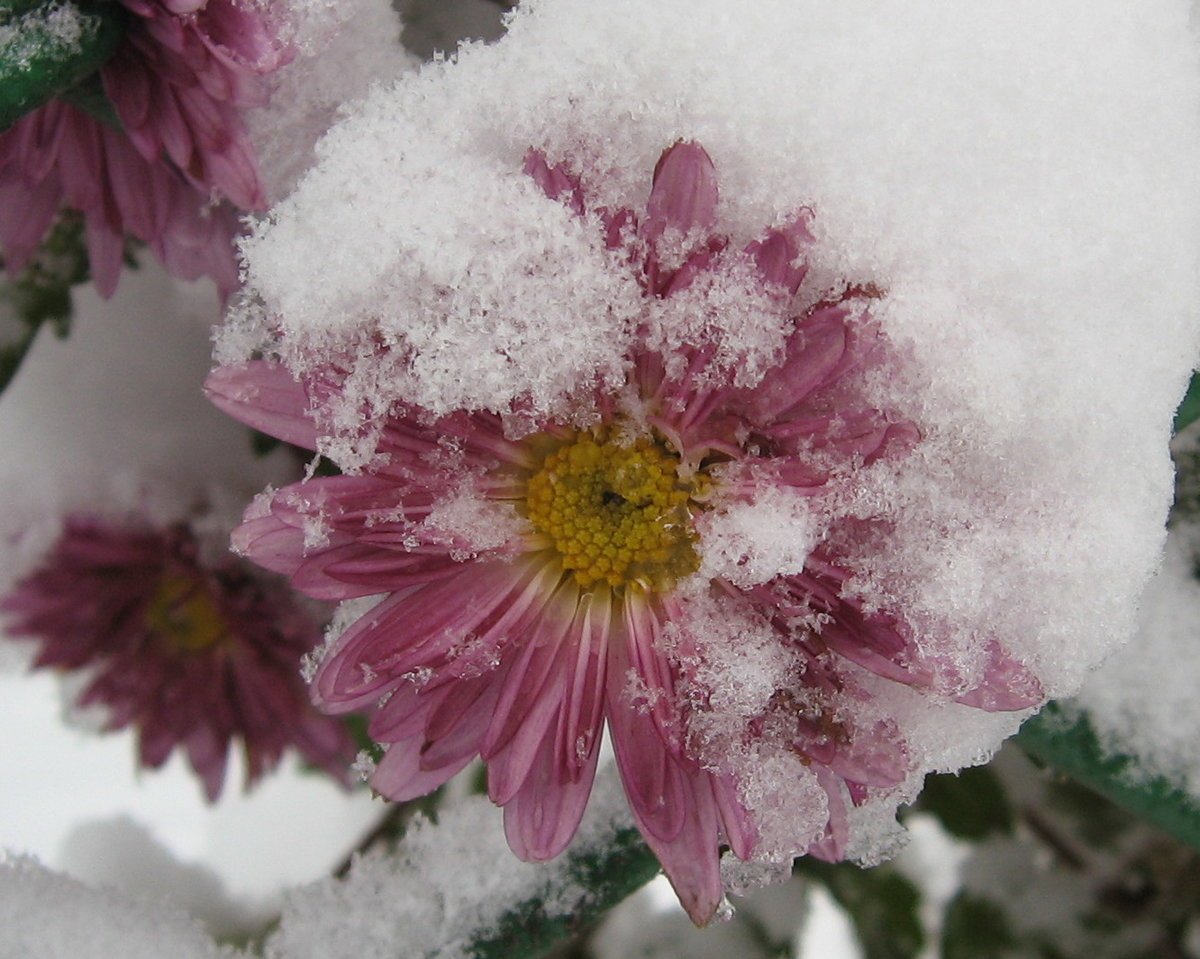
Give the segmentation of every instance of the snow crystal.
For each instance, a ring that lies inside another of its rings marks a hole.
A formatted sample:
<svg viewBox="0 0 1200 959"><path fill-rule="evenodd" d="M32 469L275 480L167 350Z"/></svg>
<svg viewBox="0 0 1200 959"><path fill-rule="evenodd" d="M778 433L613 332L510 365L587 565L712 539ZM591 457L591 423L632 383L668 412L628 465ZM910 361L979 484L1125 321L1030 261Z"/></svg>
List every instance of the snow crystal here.
<svg viewBox="0 0 1200 959"><path fill-rule="evenodd" d="M56 58L62 58L78 50L86 31L94 34L97 21L85 17L74 4L54 3L37 8L7 23L0 24L0 60L22 71L29 70L35 59L50 55Z"/></svg>
<svg viewBox="0 0 1200 959"><path fill-rule="evenodd" d="M742 589L766 582L778 576L800 573L819 534L819 521L813 514L809 499L785 487L769 487L752 502L737 502L705 514L697 523L702 545L702 564L698 573L698 578L722 577Z"/></svg>
<svg viewBox="0 0 1200 959"><path fill-rule="evenodd" d="M530 531L529 524L508 504L495 505L485 500L465 484L460 490L435 502L422 524L435 536L432 541L436 542L468 544L469 550L460 558L465 559L479 551L497 550L516 542Z"/></svg>
<svg viewBox="0 0 1200 959"><path fill-rule="evenodd" d="M274 202L286 195L313 161L315 142L329 129L342 106L364 95L372 84L388 82L415 65L399 46L400 22L388 0L358 0L327 3L320 0L291 0L292 15L302 33L293 40L299 52L292 62L272 76L268 105L246 111L246 120L269 201Z"/></svg>
<svg viewBox="0 0 1200 959"><path fill-rule="evenodd" d="M1166 446L1173 411L1200 345L1194 306L1200 291L1200 73L1185 0L969 3L964 0L921 0L891 8L869 1L770 0L733 9L721 0L533 0L519 8L500 43L462 47L455 61L430 64L365 98L317 146L318 164L243 245L251 295L232 322L222 357L272 348L299 373L331 363L348 372L345 397L329 419L343 467L369 463L373 438L361 424L407 402L437 413L482 409L569 418L597 384L621 383L632 328L656 310L603 243L601 223L547 199L520 170L530 147L580 173L592 207L643 207L655 159L680 137L700 142L714 159L722 192L718 217L735 250L803 208L812 210L811 290L872 283L885 294L870 306L895 360L866 383L875 404L918 425L922 439L911 455L859 471L808 520L798 504L762 504L711 516L703 561L743 585L792 568L842 520L869 520L871 535L847 538L848 593L867 609L900 611L926 658L954 666L938 696L862 673L866 720L894 717L907 751L908 779L851 812L854 852L869 861L895 848L894 806L915 794L925 772L981 761L1020 723L1021 714L990 714L951 702L983 678L994 642L1036 673L1048 697L1074 692L1091 666L1132 633L1134 600L1157 561L1171 486ZM657 336L712 336L750 383L779 348L775 317L733 277L703 300L721 308L692 315L663 306ZM729 722L782 675L769 659L715 659L728 669ZM755 786L765 804L796 794L804 771L763 764ZM710 631L762 652L737 610ZM802 833L816 811L805 788L794 813ZM774 508L790 530L762 534Z"/></svg>
<svg viewBox="0 0 1200 959"><path fill-rule="evenodd" d="M77 959L82 956L158 959L168 955L182 959L231 959L239 953L218 947L196 921L174 908L148 902L137 902L113 891L91 889L76 881L49 871L29 857L0 857L0 955L20 959Z"/></svg>

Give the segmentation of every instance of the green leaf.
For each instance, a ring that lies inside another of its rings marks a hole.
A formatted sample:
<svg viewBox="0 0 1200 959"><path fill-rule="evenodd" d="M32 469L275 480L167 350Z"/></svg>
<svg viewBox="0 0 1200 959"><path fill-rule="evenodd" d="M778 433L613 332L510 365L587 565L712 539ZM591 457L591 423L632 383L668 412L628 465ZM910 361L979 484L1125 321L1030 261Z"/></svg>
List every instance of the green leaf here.
<svg viewBox="0 0 1200 959"><path fill-rule="evenodd" d="M82 4L32 3L28 0L0 0L0 130L6 129L23 115L68 90L93 73L112 56L123 34L125 15L119 3L106 2Z"/></svg>
<svg viewBox="0 0 1200 959"><path fill-rule="evenodd" d="M1183 400L1176 411L1174 423L1174 431L1179 432L1195 421L1200 418L1200 371L1193 375Z"/></svg>
<svg viewBox="0 0 1200 959"><path fill-rule="evenodd" d="M88 279L88 259L80 219L74 216L63 216L49 233L42 247L21 273L14 280L0 280L0 391L4 390L15 375L43 325L49 324L57 336L65 337L69 331L71 314L71 287Z"/></svg>
<svg viewBox="0 0 1200 959"><path fill-rule="evenodd" d="M945 913L940 956L944 959L1003 959L1016 947L1017 943L1003 910L995 903L964 892L958 894L949 904Z"/></svg>
<svg viewBox="0 0 1200 959"><path fill-rule="evenodd" d="M918 955L926 941L918 913L920 894L913 884L893 869L885 866L867 869L848 863L830 864L806 857L796 861L795 872L823 885L849 915L867 959L912 959Z"/></svg>
<svg viewBox="0 0 1200 959"><path fill-rule="evenodd" d="M1013 811L998 777L985 765L962 770L956 775L945 774L927 776L915 809L934 815L951 835L965 840L978 840L993 834L1010 834L1015 820Z"/></svg>
<svg viewBox="0 0 1200 959"><path fill-rule="evenodd" d="M1052 702L1037 716L1027 721L1015 740L1032 757L1073 778L1195 848L1200 848L1200 803L1169 781L1160 777L1145 779L1137 775L1137 760L1133 756L1110 754L1105 751L1086 715L1070 715Z"/></svg>

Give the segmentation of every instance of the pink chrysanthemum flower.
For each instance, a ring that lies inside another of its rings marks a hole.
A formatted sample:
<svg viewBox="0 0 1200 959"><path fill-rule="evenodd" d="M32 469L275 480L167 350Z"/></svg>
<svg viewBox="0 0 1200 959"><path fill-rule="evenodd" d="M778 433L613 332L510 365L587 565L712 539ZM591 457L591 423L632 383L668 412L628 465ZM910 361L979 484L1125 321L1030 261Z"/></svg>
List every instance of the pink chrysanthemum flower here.
<svg viewBox="0 0 1200 959"><path fill-rule="evenodd" d="M231 556L209 566L200 559L197 541L184 525L158 529L120 526L84 515L67 519L62 534L43 562L0 602L10 635L40 643L33 667L83 673L87 677L74 705L103 708L108 730L137 729L140 764L159 768L177 746L184 750L212 802L222 790L231 740L244 743L247 786L275 767L288 747L344 782L354 745L340 723L313 710L298 668L320 634L319 624L276 584L267 584Z"/></svg>
<svg viewBox="0 0 1200 959"><path fill-rule="evenodd" d="M794 851L838 859L848 838L848 807L905 779L910 763L897 725L870 708L862 671L987 709L1019 709L1041 701L1039 683L996 645L988 646L982 678L966 684L951 665L925 658L902 615L865 605L848 585L857 559L888 533L883 522L833 518L802 554L759 570L753 544L730 532L729 518L748 505L777 501L785 512L815 509L867 471L903 457L920 438L915 425L867 403L862 383L887 357L868 307L880 291L863 287L798 306L809 234L807 210L736 251L716 229L718 192L714 165L700 145L678 142L658 162L645 212L592 207L581 179L532 151L525 170L548 195L597 223L618 268L631 270L644 290L647 320L629 357L624 389L595 391L573 416L513 439L488 411L434 417L418 408L395 408L382 428L376 460L365 473L309 480L272 493L248 511L234 547L312 596L328 599L384 596L333 641L315 677L314 700L329 712L374 708L369 733L389 747L370 780L377 792L400 801L431 791L479 755L487 762L489 796L504 807L508 842L520 857L540 861L558 855L576 831L592 784L605 720L634 819L694 920L707 922L723 895L718 863L722 843L743 859L766 853L763 816L789 799L748 795L744 774L760 759L786 752L814 774L827 799L823 825ZM256 362L214 372L207 386L216 404L245 422L301 446L317 449L329 398L337 395L337 370L298 382L283 367ZM745 288L779 319L782 337L770 367L752 376L720 340L674 344L649 318L666 302ZM765 643L789 682L729 721L719 706L721 648Z"/></svg>
<svg viewBox="0 0 1200 959"><path fill-rule="evenodd" d="M291 51L279 38L265 7L238 0L120 0L131 15L128 30L114 57L99 70L103 86L122 124L117 131L64 101L54 101L24 117L0 135L0 245L7 269L18 272L36 250L61 208L78 211L84 218L92 276L102 295L111 295L117 284L127 235L145 243L173 274L188 279L210 275L226 294L237 285L237 272L232 242L238 228L235 208L258 209L266 201L241 111L264 100L263 77L288 61Z"/></svg>

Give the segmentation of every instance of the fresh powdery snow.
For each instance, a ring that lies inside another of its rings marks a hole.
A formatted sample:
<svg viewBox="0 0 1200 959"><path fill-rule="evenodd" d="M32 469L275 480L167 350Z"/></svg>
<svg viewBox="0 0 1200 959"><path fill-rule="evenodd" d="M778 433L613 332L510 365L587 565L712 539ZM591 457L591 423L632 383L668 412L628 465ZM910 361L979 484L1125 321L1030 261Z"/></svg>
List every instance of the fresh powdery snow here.
<svg viewBox="0 0 1200 959"><path fill-rule="evenodd" d="M313 160L312 147L333 122L341 106L365 94L371 84L389 82L416 64L400 44L401 22L388 0L289 0L290 19L294 21L296 58L270 78L270 100L264 105L247 111L247 122L269 201L274 202L286 195Z"/></svg>
<svg viewBox="0 0 1200 959"><path fill-rule="evenodd" d="M335 361L346 373L340 402L319 410L327 452L350 471L372 463L375 434L361 424L402 402L439 414L459 409L500 411L517 437L545 418L577 418L581 388L621 382L632 338L702 337L737 363L746 386L770 363L780 335L731 274L712 279L703 316L647 301L604 242L600 221L547 198L521 169L530 148L579 175L591 209L643 209L655 160L678 139L697 141L713 158L721 190L718 220L736 248L806 208L811 211L809 296L853 285L883 293L871 305L896 359L867 385L876 405L903 415L921 432L914 450L809 510L778 500L731 507L699 530L705 566L744 586L796 568L832 514L887 524L879 550L858 562L851 588L866 609L901 610L929 661L954 664L968 689L994 640L1033 672L1048 698L1074 693L1092 666L1133 632L1136 598L1159 559L1170 492L1169 423L1197 352L1200 232L1200 80L1183 1L972 4L924 0L893 8L870 2L769 1L735 9L721 1L549 0L521 6L500 43L474 46L373 93L318 145L318 164L244 245L250 292L218 344L226 362L267 348L303 374ZM851 853L870 862L896 843L892 811L918 789L924 773L983 761L1026 715L977 710L862 672L871 716L895 721L907 750L908 778L852 811ZM749 636L727 665L705 676L715 700L730 703L730 727L788 679L768 644ZM821 821L796 763L752 776L762 815ZM738 631L714 609L710 637Z"/></svg>
<svg viewBox="0 0 1200 959"><path fill-rule="evenodd" d="M1196 693L1200 681L1195 668L1198 625L1200 621L1200 581L1196 579L1197 559L1200 554L1200 529L1194 520L1171 529L1164 564L1144 594L1138 630L1133 641L1115 654L1086 684L1072 704L1084 709L1105 750L1115 754L1136 756L1137 761L1124 772L1134 782L1153 776L1163 777L1200 800L1200 758L1197 754L1200 726Z"/></svg>
<svg viewBox="0 0 1200 959"><path fill-rule="evenodd" d="M64 876L49 871L30 858L0 856L0 956L4 959L68 959L74 957L137 959L229 959L240 954L217 946L199 923L182 911L151 902L136 902L112 890L92 889Z"/></svg>

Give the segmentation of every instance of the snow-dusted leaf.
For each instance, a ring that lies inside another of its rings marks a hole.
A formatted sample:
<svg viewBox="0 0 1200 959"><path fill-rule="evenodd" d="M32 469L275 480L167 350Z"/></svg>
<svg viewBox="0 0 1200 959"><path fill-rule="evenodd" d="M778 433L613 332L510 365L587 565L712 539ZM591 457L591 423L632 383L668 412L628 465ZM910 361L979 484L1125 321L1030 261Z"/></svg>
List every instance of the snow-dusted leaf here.
<svg viewBox="0 0 1200 959"><path fill-rule="evenodd" d="M114 52L122 34L123 9L117 4L89 4L86 9L72 2L38 3L31 0L6 0L0 6L0 131L24 114L69 88L97 69Z"/></svg>

